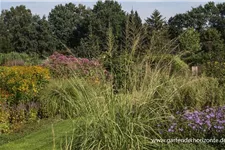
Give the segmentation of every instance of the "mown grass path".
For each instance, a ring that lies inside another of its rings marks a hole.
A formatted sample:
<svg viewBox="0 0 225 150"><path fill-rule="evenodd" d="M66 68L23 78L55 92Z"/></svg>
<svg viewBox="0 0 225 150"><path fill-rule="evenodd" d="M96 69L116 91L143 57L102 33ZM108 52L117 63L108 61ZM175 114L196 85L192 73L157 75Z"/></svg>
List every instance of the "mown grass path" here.
<svg viewBox="0 0 225 150"><path fill-rule="evenodd" d="M55 149L60 149L61 143L66 140L66 136L71 134L73 130L73 123L71 120L68 120L64 121L60 121L56 123L50 124L43 126L40 130L32 132L29 134L21 138L15 139L12 141L10 141L7 143L0 145L0 150L52 150L53 148L53 139L55 140L56 146L55 144ZM54 132L54 137L53 134L53 130ZM2 138L1 135L0 138Z"/></svg>

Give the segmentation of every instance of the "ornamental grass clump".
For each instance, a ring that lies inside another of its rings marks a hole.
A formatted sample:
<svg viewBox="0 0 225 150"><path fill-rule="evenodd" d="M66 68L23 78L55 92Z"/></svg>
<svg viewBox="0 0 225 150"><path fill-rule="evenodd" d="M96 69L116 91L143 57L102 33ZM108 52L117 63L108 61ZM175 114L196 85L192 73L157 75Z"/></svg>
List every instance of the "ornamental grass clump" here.
<svg viewBox="0 0 225 150"><path fill-rule="evenodd" d="M174 134L181 136L188 136L189 132L186 128L184 118L180 122L173 119L171 132L168 132L168 123L167 118L179 110L183 110L184 107L191 108L204 108L207 104L211 106L220 105L221 103L220 91L216 80L205 77L196 78L189 75L171 75L167 67L163 68L150 68L147 62L142 64L132 65L131 71L128 71L129 75L125 83L129 82L129 91L125 90L116 92L114 90L113 84L109 84L97 86L90 85L85 78L79 77L75 74L72 78L64 79L52 79L41 95L40 101L47 116L52 117L60 117L64 119L74 119L74 130L73 139L70 146L74 149L153 149L157 147L157 143L152 143L150 139L156 139L165 138ZM179 111L175 118L181 115ZM156 126L160 121L161 127ZM161 130L161 133L156 131Z"/></svg>

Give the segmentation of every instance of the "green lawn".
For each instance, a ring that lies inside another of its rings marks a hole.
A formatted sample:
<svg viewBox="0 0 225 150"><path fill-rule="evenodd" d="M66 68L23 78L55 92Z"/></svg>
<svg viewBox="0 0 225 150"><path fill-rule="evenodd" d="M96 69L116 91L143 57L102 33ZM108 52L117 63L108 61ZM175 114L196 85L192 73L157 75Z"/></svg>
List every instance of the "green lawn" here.
<svg viewBox="0 0 225 150"><path fill-rule="evenodd" d="M56 144L55 147L56 149L60 149L60 143L62 143L62 141L65 141L67 135L73 131L73 123L70 119L65 121L61 121L55 122L45 125L42 124L40 129L35 129L35 131L28 131L25 133L20 133L5 135L0 135L0 142L1 140L0 150L52 150L53 148L53 140L54 138ZM54 129L54 137L53 139L53 130L51 129ZM26 129L24 130L28 130L30 129Z"/></svg>

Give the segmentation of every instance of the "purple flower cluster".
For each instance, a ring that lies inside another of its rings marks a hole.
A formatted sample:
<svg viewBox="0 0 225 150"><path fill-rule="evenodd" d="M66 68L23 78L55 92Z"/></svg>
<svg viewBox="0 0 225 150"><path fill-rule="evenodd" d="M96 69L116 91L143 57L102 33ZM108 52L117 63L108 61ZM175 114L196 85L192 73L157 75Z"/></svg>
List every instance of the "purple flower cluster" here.
<svg viewBox="0 0 225 150"><path fill-rule="evenodd" d="M171 124L168 129L168 132L183 132L184 128L188 129L188 130L204 132L220 132L224 131L225 127L225 106L221 106L223 107L217 107L213 108L211 107L207 107L203 110L202 111L194 110L195 111L186 110L182 112L178 112L176 113L177 117L170 118Z"/></svg>
<svg viewBox="0 0 225 150"><path fill-rule="evenodd" d="M199 111L195 110L194 112L190 112L186 111L185 112L183 116L185 120L186 120L190 123L188 125L193 129L198 129L206 131L216 130L214 131L220 132L224 129L225 123L225 106L221 107L213 108L208 107L204 110L203 111Z"/></svg>
<svg viewBox="0 0 225 150"><path fill-rule="evenodd" d="M50 69L54 76L59 77L67 77L72 74L71 72L78 74L76 75L85 76L93 76L93 70L94 70L96 74L96 71L104 73L107 76L109 76L109 74L103 67L99 62L98 60L90 60L86 58L77 58L73 56L67 56L56 52L48 58L48 60L42 65Z"/></svg>

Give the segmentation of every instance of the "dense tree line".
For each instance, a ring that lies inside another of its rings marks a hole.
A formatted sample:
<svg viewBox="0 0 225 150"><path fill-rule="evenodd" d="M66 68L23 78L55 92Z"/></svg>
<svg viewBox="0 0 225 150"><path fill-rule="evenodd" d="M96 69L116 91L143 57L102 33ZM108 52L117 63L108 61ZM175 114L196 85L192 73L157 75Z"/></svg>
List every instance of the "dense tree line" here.
<svg viewBox="0 0 225 150"><path fill-rule="evenodd" d="M0 16L0 53L6 53L14 51L19 52L24 52L30 54L34 53L43 56L47 56L56 50L66 53L71 53L80 57L86 57L90 58L97 57L109 50L109 41L113 42L113 48L116 53L121 53L121 50L129 52L131 48L132 44L135 40L139 40L138 53L143 54L154 52L177 54L181 55L182 59L191 65L208 63L209 62L223 62L225 57L225 3L218 3L210 2L204 5L190 10L185 13L172 16L167 22L157 9L155 10L143 23L137 11L125 12L120 4L115 1L108 0L104 2L98 1L94 6L92 10L81 4L77 5L70 3L63 5L58 5L49 13L48 18L32 14L32 12L24 6L13 7L8 10L3 10Z"/></svg>

